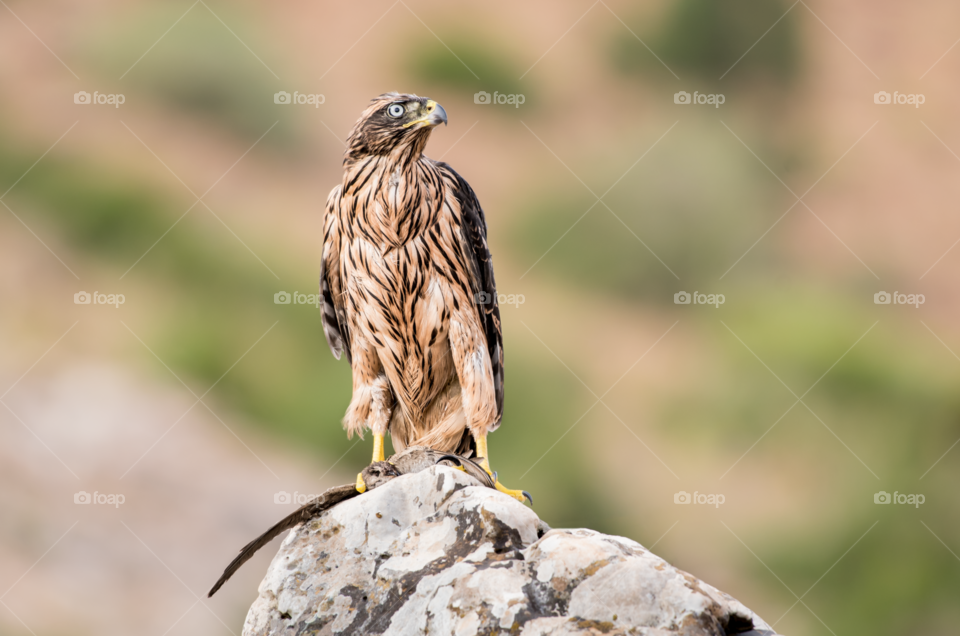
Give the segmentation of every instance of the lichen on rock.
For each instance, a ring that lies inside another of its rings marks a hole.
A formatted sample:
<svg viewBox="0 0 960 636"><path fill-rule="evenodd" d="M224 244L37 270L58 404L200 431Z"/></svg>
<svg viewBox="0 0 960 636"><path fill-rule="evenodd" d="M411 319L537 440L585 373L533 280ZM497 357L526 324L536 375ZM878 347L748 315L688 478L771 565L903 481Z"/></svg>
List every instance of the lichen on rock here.
<svg viewBox="0 0 960 636"><path fill-rule="evenodd" d="M672 566L634 541L585 529L550 529L528 506L480 484L461 471L444 466L434 466L421 472L403 475L378 488L343 503L290 531L273 561L246 618L243 636L338 634L443 635L508 634L535 636L570 634L719 636L738 633L769 636L775 634L762 620L736 600Z"/></svg>

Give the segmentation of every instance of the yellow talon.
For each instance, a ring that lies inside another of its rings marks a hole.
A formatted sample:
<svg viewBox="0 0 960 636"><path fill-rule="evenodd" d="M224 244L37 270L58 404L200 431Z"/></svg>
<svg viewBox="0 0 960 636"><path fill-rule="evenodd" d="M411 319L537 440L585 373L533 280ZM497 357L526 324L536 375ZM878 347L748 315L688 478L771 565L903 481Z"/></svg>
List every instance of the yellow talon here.
<svg viewBox="0 0 960 636"><path fill-rule="evenodd" d="M374 443L372 459L371 463L373 463L385 460L384 447L384 435L374 433ZM367 488L362 476L362 472L357 476L356 489L361 494L365 492Z"/></svg>
<svg viewBox="0 0 960 636"><path fill-rule="evenodd" d="M523 503L528 500L532 506L533 503L532 496L525 491L508 489L502 485L499 481L495 481L495 487L498 491L508 495Z"/></svg>
<svg viewBox="0 0 960 636"><path fill-rule="evenodd" d="M529 501L532 506L533 500L531 495L525 491L508 489L502 485L491 470L489 461L486 435L481 435L475 438L477 449L477 456L480 460L481 465L484 469L493 479L497 490L514 498L521 502Z"/></svg>

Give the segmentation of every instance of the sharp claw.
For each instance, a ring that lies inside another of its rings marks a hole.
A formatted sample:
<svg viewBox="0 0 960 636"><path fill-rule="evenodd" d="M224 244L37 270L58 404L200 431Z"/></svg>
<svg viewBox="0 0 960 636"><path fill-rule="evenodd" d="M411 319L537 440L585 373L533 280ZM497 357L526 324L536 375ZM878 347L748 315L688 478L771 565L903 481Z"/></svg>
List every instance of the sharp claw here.
<svg viewBox="0 0 960 636"><path fill-rule="evenodd" d="M492 479L495 481L493 482L498 482L498 474L495 470L492 474Z"/></svg>
<svg viewBox="0 0 960 636"><path fill-rule="evenodd" d="M458 466L462 467L462 462L459 456L448 454L444 455L437 459L436 464L438 464L444 460L448 460L454 462Z"/></svg>
<svg viewBox="0 0 960 636"><path fill-rule="evenodd" d="M528 500L532 508L533 504L533 499L529 492L525 491L522 491L522 495Z"/></svg>

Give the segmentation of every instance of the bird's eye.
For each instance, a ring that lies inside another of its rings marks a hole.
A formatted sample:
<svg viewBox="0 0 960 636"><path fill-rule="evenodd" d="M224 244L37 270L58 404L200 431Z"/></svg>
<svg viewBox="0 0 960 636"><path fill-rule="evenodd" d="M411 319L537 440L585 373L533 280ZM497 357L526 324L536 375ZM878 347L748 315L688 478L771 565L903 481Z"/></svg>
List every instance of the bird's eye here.
<svg viewBox="0 0 960 636"><path fill-rule="evenodd" d="M396 103L390 105L387 110L388 115L393 118L398 118L402 116L405 112L403 105Z"/></svg>

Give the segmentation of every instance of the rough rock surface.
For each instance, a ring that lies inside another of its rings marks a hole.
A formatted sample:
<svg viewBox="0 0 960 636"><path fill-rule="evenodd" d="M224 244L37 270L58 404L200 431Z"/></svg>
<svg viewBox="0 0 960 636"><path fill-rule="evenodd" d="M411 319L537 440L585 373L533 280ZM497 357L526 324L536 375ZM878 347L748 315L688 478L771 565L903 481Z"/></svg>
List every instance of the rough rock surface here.
<svg viewBox="0 0 960 636"><path fill-rule="evenodd" d="M271 565L245 621L243 636L319 634L519 634L525 636L572 634L721 636L725 634L774 635L763 621L736 600L662 560L634 541L583 529L549 529L531 509L452 468L437 465L425 471L396 478L392 482L346 502L291 531Z"/></svg>

